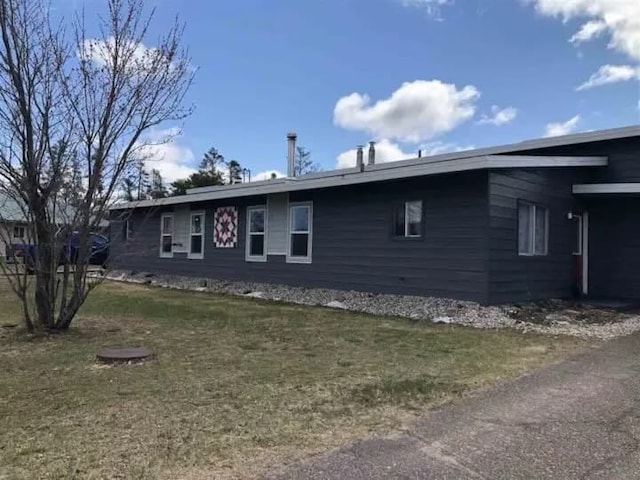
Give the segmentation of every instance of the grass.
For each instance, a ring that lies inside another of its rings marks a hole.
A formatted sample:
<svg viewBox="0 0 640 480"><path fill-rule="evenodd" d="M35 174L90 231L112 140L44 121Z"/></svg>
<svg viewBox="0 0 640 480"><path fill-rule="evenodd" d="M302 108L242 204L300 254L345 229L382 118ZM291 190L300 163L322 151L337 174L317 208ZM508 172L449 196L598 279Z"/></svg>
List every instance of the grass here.
<svg viewBox="0 0 640 480"><path fill-rule="evenodd" d="M155 289L137 285L106 283L93 294L67 335L32 338L9 328L0 328L0 479L117 479L179 479L252 478L266 470L301 457L400 426L433 405L578 352L586 346L584 341L502 331L475 330L461 327L421 325L404 320L205 294ZM111 367L94 363L97 348L116 345L144 345L157 352L157 359L147 364ZM0 325L19 321L19 309L4 282L0 282Z"/></svg>

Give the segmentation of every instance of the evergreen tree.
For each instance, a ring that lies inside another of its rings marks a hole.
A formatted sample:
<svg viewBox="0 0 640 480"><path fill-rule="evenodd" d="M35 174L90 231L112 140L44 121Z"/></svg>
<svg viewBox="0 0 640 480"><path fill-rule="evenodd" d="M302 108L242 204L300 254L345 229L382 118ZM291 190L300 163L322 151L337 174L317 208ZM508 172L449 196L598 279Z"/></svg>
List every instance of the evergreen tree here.
<svg viewBox="0 0 640 480"><path fill-rule="evenodd" d="M294 165L294 176L298 176L306 174L313 173L320 171L320 166L316 163L311 160L311 152L307 150L302 146L298 146L296 149L296 153Z"/></svg>

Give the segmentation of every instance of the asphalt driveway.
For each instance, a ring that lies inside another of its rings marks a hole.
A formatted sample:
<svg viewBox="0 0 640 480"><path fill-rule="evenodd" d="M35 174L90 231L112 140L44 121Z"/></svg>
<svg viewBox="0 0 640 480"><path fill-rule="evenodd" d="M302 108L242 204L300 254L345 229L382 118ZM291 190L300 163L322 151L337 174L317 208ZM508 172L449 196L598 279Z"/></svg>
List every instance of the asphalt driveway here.
<svg viewBox="0 0 640 480"><path fill-rule="evenodd" d="M600 349L505 384L497 388L433 411L406 431L391 436L371 439L311 459L270 475L269 479L518 479L640 479L640 333L607 344Z"/></svg>

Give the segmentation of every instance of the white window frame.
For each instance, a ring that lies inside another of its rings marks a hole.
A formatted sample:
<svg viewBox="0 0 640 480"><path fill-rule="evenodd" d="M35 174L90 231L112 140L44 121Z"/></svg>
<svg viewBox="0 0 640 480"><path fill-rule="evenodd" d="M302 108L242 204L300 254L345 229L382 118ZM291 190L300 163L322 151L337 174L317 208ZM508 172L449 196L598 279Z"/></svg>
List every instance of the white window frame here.
<svg viewBox="0 0 640 480"><path fill-rule="evenodd" d="M424 204L423 200L410 200L404 202L404 235L402 236L394 235L398 238L423 238L424 218ZM420 230L418 234L411 235L409 232L409 204L420 203ZM394 223L393 227L395 231L395 226L396 218L393 218Z"/></svg>
<svg viewBox="0 0 640 480"><path fill-rule="evenodd" d="M313 228L313 202L296 202L294 203L289 203L287 218L287 250L286 263L297 263L308 264L312 263ZM309 212L308 231L292 231L292 210L300 207L307 207ZM297 256L292 256L291 252L292 240L292 234L308 234L307 251L307 256L303 257Z"/></svg>
<svg viewBox="0 0 640 480"><path fill-rule="evenodd" d="M166 213L161 215L161 220L160 225L161 229L160 236L160 245L159 252L161 258L173 258L174 254L173 251L173 247L175 235L175 219L173 213ZM171 252L163 252L163 240L165 236L171 236ZM171 234L165 234L163 229L164 225L164 218L171 218L172 230Z"/></svg>
<svg viewBox="0 0 640 480"><path fill-rule="evenodd" d="M248 262L267 262L268 216L268 209L266 205L257 205L253 206L247 207L246 220L245 260ZM264 232L251 232L251 212L263 211L264 219ZM263 255L251 255L251 236L263 236Z"/></svg>
<svg viewBox="0 0 640 480"><path fill-rule="evenodd" d="M189 222L189 234L188 243L189 241L188 259L193 259L200 260L204 258L205 238L205 230L206 216L204 211L194 211L190 213ZM192 240L193 236L201 236L201 253L194 253L191 251L192 245ZM193 227L193 217L201 216L201 233L193 233L192 229Z"/></svg>
<svg viewBox="0 0 640 480"><path fill-rule="evenodd" d="M14 225L12 229L12 239L14 240L18 240L23 241L26 237L26 226L22 225ZM15 235L16 231L17 228L22 229L23 235L21 236L17 236Z"/></svg>
<svg viewBox="0 0 640 480"><path fill-rule="evenodd" d="M571 253L576 256L580 256L583 255L583 215L578 215L572 214L572 220L577 220L576 227L578 230L578 239L577 237L578 244L578 248L576 252L574 244L574 251Z"/></svg>
<svg viewBox="0 0 640 480"><path fill-rule="evenodd" d="M124 221L124 236L123 240L126 241L130 240L131 239L130 220L128 219Z"/></svg>
<svg viewBox="0 0 640 480"><path fill-rule="evenodd" d="M548 256L549 246L549 208L526 201L518 201L517 210L518 226L517 235L518 241L517 248L519 256L530 257L535 257ZM530 251L526 252L520 252L520 244L519 242L520 234L519 230L520 226L519 218L521 205L531 208L529 227L529 239L531 247ZM543 210L545 217L545 227L544 250L543 252L536 252L536 245L535 245L537 218L539 210Z"/></svg>

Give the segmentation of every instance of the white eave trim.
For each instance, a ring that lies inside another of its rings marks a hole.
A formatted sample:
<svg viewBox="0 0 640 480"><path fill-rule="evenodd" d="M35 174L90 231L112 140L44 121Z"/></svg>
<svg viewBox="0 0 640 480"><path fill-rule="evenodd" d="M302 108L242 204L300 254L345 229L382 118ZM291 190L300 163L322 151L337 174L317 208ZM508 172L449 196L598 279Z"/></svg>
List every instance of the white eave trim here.
<svg viewBox="0 0 640 480"><path fill-rule="evenodd" d="M390 162L385 164L383 169L380 164L374 169L365 168L362 172L356 169L332 172L319 176L289 178L222 187L217 187L205 192L153 200L146 200L115 205L112 209L124 209L161 206L242 197L344 186L367 183L458 172L489 169L554 167L593 167L606 166L609 158L602 156L541 156L519 155L484 155L475 157L434 161L426 161L415 164L407 164Z"/></svg>
<svg viewBox="0 0 640 480"><path fill-rule="evenodd" d="M610 183L606 184L574 184L572 189L574 194L640 194L640 183Z"/></svg>

